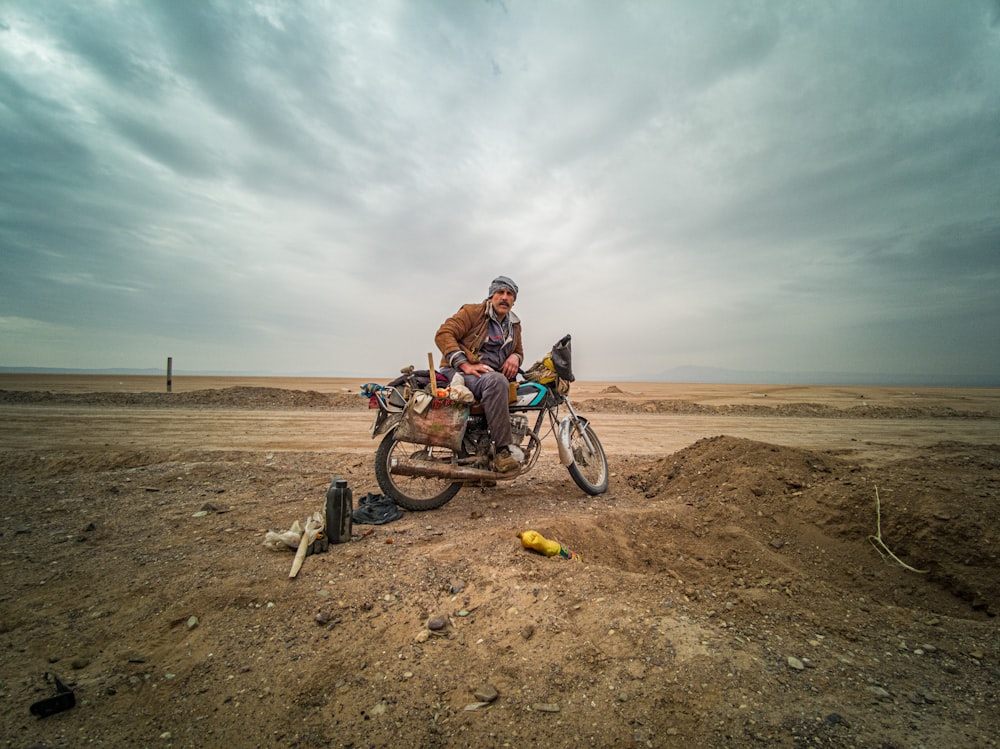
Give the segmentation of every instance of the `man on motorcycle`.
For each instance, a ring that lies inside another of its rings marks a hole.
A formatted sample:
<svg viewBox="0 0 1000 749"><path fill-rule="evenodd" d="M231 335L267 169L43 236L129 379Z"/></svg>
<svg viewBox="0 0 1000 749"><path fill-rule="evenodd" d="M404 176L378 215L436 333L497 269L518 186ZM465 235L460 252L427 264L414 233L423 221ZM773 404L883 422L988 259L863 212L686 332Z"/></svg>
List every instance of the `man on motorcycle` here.
<svg viewBox="0 0 1000 749"><path fill-rule="evenodd" d="M443 355L440 370L450 381L455 372L462 372L466 386L483 406L494 448L494 466L501 472L516 470L524 459L523 453L513 442L509 409L509 382L514 380L523 361L523 352L520 320L511 310L518 292L518 286L508 277L498 276L490 285L487 298L481 303L465 304L442 324L436 333L435 343Z"/></svg>

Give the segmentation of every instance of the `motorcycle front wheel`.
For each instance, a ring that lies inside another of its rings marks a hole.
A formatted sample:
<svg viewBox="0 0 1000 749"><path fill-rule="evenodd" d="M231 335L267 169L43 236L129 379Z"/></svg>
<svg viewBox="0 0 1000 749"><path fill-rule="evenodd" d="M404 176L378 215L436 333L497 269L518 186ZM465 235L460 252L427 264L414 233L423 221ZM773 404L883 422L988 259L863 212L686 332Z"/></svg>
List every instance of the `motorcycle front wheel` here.
<svg viewBox="0 0 1000 749"><path fill-rule="evenodd" d="M419 461L425 464L428 460L450 462L452 452L445 448L433 448L433 453L429 455L427 446L398 441L394 429L386 434L376 451L375 464L376 479L383 493L392 498L399 506L412 511L423 511L439 508L452 499L462 487L462 482L453 482L445 479L398 475L391 472L393 466Z"/></svg>
<svg viewBox="0 0 1000 749"><path fill-rule="evenodd" d="M572 426L570 434L570 446L574 461L567 469L574 481L583 491L592 496L604 493L607 489L609 473L607 459L603 447L590 425L577 421ZM587 442L584 438L584 431L593 449L589 448Z"/></svg>

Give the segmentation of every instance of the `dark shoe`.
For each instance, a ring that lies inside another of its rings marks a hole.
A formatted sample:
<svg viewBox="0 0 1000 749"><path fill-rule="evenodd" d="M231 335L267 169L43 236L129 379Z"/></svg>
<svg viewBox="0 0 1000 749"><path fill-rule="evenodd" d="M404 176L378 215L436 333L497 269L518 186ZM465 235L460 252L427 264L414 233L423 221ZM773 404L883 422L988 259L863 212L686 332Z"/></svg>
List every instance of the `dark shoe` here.
<svg viewBox="0 0 1000 749"><path fill-rule="evenodd" d="M514 471L520 468L521 464L511 453L507 446L498 450L494 458L494 468L501 473L506 473Z"/></svg>

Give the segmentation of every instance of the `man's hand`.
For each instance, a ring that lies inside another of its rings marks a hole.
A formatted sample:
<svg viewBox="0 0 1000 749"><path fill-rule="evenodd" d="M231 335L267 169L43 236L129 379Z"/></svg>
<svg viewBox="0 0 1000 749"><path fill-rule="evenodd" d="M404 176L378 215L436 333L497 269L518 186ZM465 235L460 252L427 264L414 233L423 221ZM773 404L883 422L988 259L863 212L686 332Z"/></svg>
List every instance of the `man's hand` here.
<svg viewBox="0 0 1000 749"><path fill-rule="evenodd" d="M506 376L508 380L514 380L518 372L520 361L519 357L515 354L511 354L504 362L501 368L502 373Z"/></svg>
<svg viewBox="0 0 1000 749"><path fill-rule="evenodd" d="M520 364L520 358L515 354L511 354L505 361L500 370L508 380L514 380L517 374ZM485 363L479 363L473 364L468 362L464 362L458 367L463 374L468 374L480 377L485 373L494 371L494 369Z"/></svg>
<svg viewBox="0 0 1000 749"><path fill-rule="evenodd" d="M469 362L464 362L458 366L463 374L473 375L479 378L485 373L493 371L491 367L481 362L473 364Z"/></svg>

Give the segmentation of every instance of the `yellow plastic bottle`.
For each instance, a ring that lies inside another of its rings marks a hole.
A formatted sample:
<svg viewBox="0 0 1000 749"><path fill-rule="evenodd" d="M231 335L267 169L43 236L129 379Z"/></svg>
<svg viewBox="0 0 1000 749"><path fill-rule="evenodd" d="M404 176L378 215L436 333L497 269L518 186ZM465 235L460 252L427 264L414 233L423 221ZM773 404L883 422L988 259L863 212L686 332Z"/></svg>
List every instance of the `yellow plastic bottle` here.
<svg viewBox="0 0 1000 749"><path fill-rule="evenodd" d="M567 549L559 543L555 541L547 539L535 530L526 530L518 533L518 537L525 548L531 549L547 556L562 556L563 558L580 560L580 555Z"/></svg>

